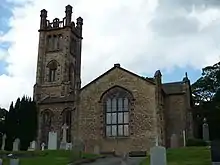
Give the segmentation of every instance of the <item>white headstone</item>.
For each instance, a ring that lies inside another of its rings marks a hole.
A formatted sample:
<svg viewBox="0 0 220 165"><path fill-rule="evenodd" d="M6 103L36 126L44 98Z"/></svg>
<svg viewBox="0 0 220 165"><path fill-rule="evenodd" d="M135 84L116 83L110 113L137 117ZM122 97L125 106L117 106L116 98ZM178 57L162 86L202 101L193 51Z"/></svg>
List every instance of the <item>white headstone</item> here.
<svg viewBox="0 0 220 165"><path fill-rule="evenodd" d="M36 150L37 146L37 142L36 141L32 141L31 143L30 141L30 146L28 150L31 151L32 151Z"/></svg>
<svg viewBox="0 0 220 165"><path fill-rule="evenodd" d="M160 146L156 146L152 148L151 147L150 154L150 165L165 165L167 164L166 153L166 149L164 147Z"/></svg>
<svg viewBox="0 0 220 165"><path fill-rule="evenodd" d="M7 137L5 133L2 138L2 143L1 150L4 150L5 148L5 142Z"/></svg>
<svg viewBox="0 0 220 165"><path fill-rule="evenodd" d="M183 142L184 148L186 145L186 133L184 129L183 131Z"/></svg>
<svg viewBox="0 0 220 165"><path fill-rule="evenodd" d="M55 132L49 132L48 148L48 150L57 150L57 133Z"/></svg>
<svg viewBox="0 0 220 165"><path fill-rule="evenodd" d="M41 146L41 150L44 151L45 149L45 143L42 143Z"/></svg>
<svg viewBox="0 0 220 165"><path fill-rule="evenodd" d="M66 123L62 126L63 135L62 136L62 142L67 143L67 129L69 128Z"/></svg>
<svg viewBox="0 0 220 165"><path fill-rule="evenodd" d="M13 151L19 151L20 147L19 149L20 145L20 139L18 138L17 137L13 143Z"/></svg>

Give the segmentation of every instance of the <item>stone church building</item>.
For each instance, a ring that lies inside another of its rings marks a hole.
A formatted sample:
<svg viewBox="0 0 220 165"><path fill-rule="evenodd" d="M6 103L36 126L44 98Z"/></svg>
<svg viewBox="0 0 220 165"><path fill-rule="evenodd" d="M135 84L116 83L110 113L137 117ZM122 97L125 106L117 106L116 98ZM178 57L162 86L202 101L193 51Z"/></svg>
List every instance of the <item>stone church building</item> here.
<svg viewBox="0 0 220 165"><path fill-rule="evenodd" d="M37 103L39 118L38 143L44 142L47 144L49 131L55 131L58 135L58 147L61 140L62 131L62 127L65 123L69 127L67 130L67 142L74 142L78 139L83 142L86 152L93 152L94 146L99 145L101 152L109 152L114 151L118 152L127 151L146 151L158 141L160 145L170 147L171 136L174 134L178 137L179 146L183 145L183 129L186 133L186 138L193 137L191 108L192 104L190 82L186 75L182 81L166 83L162 83L161 79L162 75L160 71L156 71L152 78L147 78L138 75L128 70L117 64L88 84L81 88L81 52L83 36L82 34L83 20L80 16L74 23L72 20L72 6L66 6L65 17L61 20L56 18L52 21L47 20L47 12L45 9L41 11L40 19L39 42L36 81L34 88L34 98Z"/></svg>

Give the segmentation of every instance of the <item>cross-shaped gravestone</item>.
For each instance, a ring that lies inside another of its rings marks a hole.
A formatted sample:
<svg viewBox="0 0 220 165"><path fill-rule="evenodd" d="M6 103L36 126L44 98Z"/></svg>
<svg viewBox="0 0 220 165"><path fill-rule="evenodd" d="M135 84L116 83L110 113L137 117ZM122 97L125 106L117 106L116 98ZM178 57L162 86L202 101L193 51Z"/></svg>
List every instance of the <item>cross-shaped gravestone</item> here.
<svg viewBox="0 0 220 165"><path fill-rule="evenodd" d="M44 151L45 147L45 143L42 143L41 146L41 150Z"/></svg>
<svg viewBox="0 0 220 165"><path fill-rule="evenodd" d="M67 129L69 129L69 128L66 123L62 126L63 133L62 140L63 143L66 143L67 141Z"/></svg>

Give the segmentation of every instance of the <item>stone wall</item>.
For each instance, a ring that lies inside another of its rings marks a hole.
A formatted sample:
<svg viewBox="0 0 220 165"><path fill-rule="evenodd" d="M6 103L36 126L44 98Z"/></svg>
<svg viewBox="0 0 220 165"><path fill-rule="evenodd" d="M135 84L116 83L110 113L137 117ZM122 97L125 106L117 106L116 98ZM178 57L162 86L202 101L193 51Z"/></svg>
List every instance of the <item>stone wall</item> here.
<svg viewBox="0 0 220 165"><path fill-rule="evenodd" d="M123 70L119 67L115 67L112 71L86 87L81 90L80 97L80 109L79 107L80 116L79 121L80 119L80 135L84 142L85 142L87 151L93 152L93 147L98 144L101 148L101 151L110 151L115 150L119 152L125 151L144 150L148 150L154 144L156 135L156 112L155 89L155 85L137 76L135 76ZM100 99L103 93L112 87L117 85L127 89L133 94L134 98L132 109L130 111L130 136L127 138L120 138L116 139L112 138L106 138L104 135L104 130L103 111L103 105Z"/></svg>

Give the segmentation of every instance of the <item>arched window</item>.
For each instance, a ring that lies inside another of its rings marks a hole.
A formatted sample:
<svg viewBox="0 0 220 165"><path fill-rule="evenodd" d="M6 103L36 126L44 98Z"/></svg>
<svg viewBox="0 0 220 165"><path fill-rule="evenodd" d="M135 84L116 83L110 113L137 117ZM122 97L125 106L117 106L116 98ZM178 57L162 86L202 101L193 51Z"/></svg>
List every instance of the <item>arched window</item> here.
<svg viewBox="0 0 220 165"><path fill-rule="evenodd" d="M48 65L49 71L49 73L48 77L49 75L48 80L49 82L53 82L56 81L56 77L57 73L55 72L57 72L57 68L58 66L57 62L53 60L54 61L51 61Z"/></svg>
<svg viewBox="0 0 220 165"><path fill-rule="evenodd" d="M113 87L104 94L103 99L104 104L105 120L105 133L106 137L125 137L129 136L129 115L130 105L130 101L133 98L131 93L125 89L124 89L120 87Z"/></svg>
<svg viewBox="0 0 220 165"><path fill-rule="evenodd" d="M41 127L41 141L47 143L48 141L48 134L51 128L52 122L53 113L49 110L45 110L41 112L41 122L42 120Z"/></svg>
<svg viewBox="0 0 220 165"><path fill-rule="evenodd" d="M72 111L68 109L69 110L64 110L62 113L62 125L66 124L68 126L67 133L67 139L66 139L69 144L71 141L71 130L72 116Z"/></svg>

